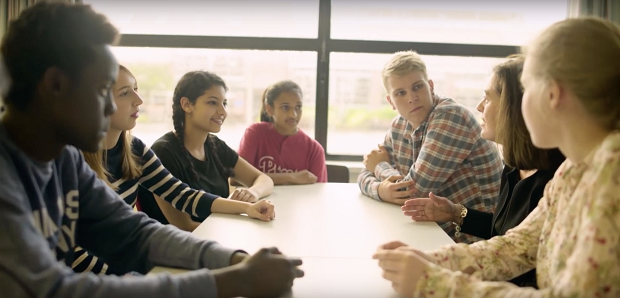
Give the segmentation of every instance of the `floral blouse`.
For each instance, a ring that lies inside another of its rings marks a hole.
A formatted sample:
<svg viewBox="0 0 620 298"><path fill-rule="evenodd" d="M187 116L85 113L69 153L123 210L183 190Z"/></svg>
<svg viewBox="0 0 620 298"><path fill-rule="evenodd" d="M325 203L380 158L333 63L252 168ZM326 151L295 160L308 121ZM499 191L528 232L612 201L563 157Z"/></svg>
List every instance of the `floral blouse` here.
<svg viewBox="0 0 620 298"><path fill-rule="evenodd" d="M545 189L544 195L537 207L521 224L503 235L469 245L456 244L428 253L434 261L417 284L413 297L620 297L620 130L609 134L599 148L589 155L582 163L574 164L567 160L563 163ZM537 270L537 281L539 289L518 287L508 282L495 282L509 280L534 268Z"/></svg>

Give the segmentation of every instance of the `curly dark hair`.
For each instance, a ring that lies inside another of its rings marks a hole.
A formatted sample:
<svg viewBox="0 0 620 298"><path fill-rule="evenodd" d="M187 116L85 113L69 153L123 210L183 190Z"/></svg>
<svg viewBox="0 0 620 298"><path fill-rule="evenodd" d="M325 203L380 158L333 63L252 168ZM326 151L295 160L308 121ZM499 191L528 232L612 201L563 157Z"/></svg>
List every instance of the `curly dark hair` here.
<svg viewBox="0 0 620 298"><path fill-rule="evenodd" d="M118 37L118 31L108 20L105 16L94 11L89 5L45 2L40 2L22 12L18 18L10 22L0 50L11 82L4 99L4 104L23 110L31 101L37 85L49 67L58 67L75 79L79 79L81 71L96 58L95 47L103 45L114 45Z"/></svg>

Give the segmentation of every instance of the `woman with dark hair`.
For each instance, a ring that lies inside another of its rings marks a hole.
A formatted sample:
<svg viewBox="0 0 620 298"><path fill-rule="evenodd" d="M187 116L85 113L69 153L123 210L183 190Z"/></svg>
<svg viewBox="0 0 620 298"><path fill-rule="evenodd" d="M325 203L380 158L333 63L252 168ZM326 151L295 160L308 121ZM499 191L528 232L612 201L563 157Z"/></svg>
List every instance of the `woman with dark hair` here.
<svg viewBox="0 0 620 298"><path fill-rule="evenodd" d="M493 70L483 99L478 106L478 110L482 113L481 136L501 145L505 165L502 175L500 195L495 213L483 212L452 203L449 199L430 194L430 198L418 198L406 201L402 209L406 215L417 221L455 222L458 231L485 239L489 239L497 235L502 235L522 222L537 205L542 196L546 185L565 158L558 149L539 149L533 145L521 112L523 90L519 81L523 69L524 59L522 55L515 55L505 62L496 66ZM536 286L535 272L531 271L512 281L521 286Z"/></svg>
<svg viewBox="0 0 620 298"><path fill-rule="evenodd" d="M224 142L213 134L219 132L227 116L226 107L227 103L226 94L228 89L224 81L217 75L206 71L192 71L184 75L178 82L173 94L173 117L174 131L166 133L153 144L152 148L163 164L172 174L191 186L222 197L228 197L233 200L248 202L255 202L273 192L273 181L242 158ZM180 212L159 198L154 197L165 218L153 216L161 221L166 221L182 229L190 231L194 230L205 218ZM237 189L230 194L229 178L247 187ZM153 202L148 193L140 191L140 202Z"/></svg>
<svg viewBox="0 0 620 298"><path fill-rule="evenodd" d="M276 185L289 184L311 184L317 182L327 182L327 174L324 149L317 141L311 138L298 127L302 114L303 93L300 87L294 81L286 80L275 83L267 88L262 96L261 122L252 124L246 130L239 147L239 154L254 166L271 177Z"/></svg>
<svg viewBox="0 0 620 298"><path fill-rule="evenodd" d="M163 166L153 152L138 138L131 135L131 130L135 127L143 101L138 92L138 83L134 75L125 66L120 66L117 80L110 90L117 109L111 117L110 126L103 141L103 148L93 153L83 152L85 160L98 177L117 193L122 200L132 207L136 205L139 189L146 193L160 196L161 202L170 208L184 214L202 217L207 217L212 213L247 214L251 217L266 221L270 221L274 217L273 206L267 202L251 203L222 199L221 196L190 188L187 184L180 181ZM73 271L80 272L88 271L96 273L121 274L125 273L112 268L82 248L77 247L75 260L72 265Z"/></svg>

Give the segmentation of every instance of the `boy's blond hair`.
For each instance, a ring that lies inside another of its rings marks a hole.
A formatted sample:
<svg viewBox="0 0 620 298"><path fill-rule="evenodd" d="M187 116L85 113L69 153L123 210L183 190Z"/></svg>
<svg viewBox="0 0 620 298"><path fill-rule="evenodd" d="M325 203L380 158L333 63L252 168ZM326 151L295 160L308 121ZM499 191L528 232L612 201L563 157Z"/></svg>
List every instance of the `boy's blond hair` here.
<svg viewBox="0 0 620 298"><path fill-rule="evenodd" d="M420 55L414 51L401 51L395 53L385 65L381 73L383 85L385 90L389 92L388 89L387 81L390 76L403 76L415 71L421 71L425 79L428 79L427 71L426 66Z"/></svg>

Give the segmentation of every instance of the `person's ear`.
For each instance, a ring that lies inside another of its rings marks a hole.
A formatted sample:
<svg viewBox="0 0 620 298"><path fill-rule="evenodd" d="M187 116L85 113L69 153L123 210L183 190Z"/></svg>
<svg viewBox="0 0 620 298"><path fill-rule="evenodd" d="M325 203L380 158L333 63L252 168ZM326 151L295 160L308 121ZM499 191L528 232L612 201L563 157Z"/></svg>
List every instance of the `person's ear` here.
<svg viewBox="0 0 620 298"><path fill-rule="evenodd" d="M63 97L73 86L73 81L71 77L64 71L59 68L55 67L49 67L44 73L42 77L41 81L39 85L41 89L41 94L46 94L54 98Z"/></svg>
<svg viewBox="0 0 620 298"><path fill-rule="evenodd" d="M193 111L193 105L187 97L182 97L180 101L180 104L185 113L192 113Z"/></svg>
<svg viewBox="0 0 620 298"><path fill-rule="evenodd" d="M431 94L435 95L434 94L434 82L432 80L428 80L428 83L430 87Z"/></svg>
<svg viewBox="0 0 620 298"><path fill-rule="evenodd" d="M273 117L274 112L274 108L271 105L267 104L266 107L267 114L271 117Z"/></svg>
<svg viewBox="0 0 620 298"><path fill-rule="evenodd" d="M388 95L386 95L386 99L390 105L391 105L393 110L396 110L396 108L390 96Z"/></svg>
<svg viewBox="0 0 620 298"><path fill-rule="evenodd" d="M567 94L566 90L556 81L552 80L547 86L547 89L545 90L545 94L547 98L550 110L554 110L557 109L566 102L566 98Z"/></svg>

